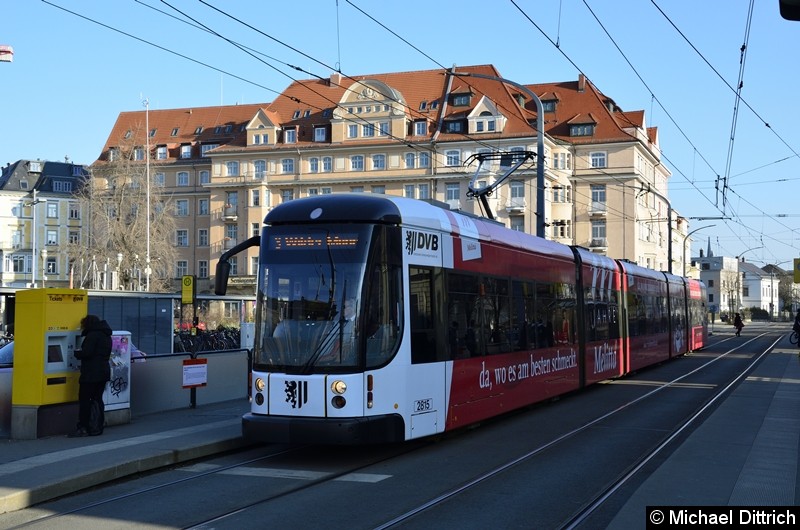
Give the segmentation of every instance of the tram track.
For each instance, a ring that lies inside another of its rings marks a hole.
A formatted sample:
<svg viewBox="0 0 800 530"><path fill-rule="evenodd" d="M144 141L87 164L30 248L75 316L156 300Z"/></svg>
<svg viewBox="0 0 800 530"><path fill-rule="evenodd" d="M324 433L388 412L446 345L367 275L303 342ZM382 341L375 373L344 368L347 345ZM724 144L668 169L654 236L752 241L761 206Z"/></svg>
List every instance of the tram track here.
<svg viewBox="0 0 800 530"><path fill-rule="evenodd" d="M464 494L488 480L496 477L556 447L560 444L590 429L596 425L626 410L655 396L666 389L679 384L685 379L706 369L721 360L732 355L758 339L772 334L762 333L680 376L580 426L505 463L487 471L478 476L415 507L376 527L375 530L383 530L401 526L433 508ZM779 336L770 345L759 354L727 384L721 387L692 415L673 429L656 447L639 457L626 473L616 479L604 490L584 505L585 506L562 523L559 528L578 529L598 508L632 479L654 458L666 450L677 438L683 434L730 392L733 387L741 381L780 340ZM731 340L726 338L716 344Z"/></svg>
<svg viewBox="0 0 800 530"><path fill-rule="evenodd" d="M270 454L205 468L195 465L174 468L191 476L167 480L118 495L114 494L17 525L12 528L54 527L79 528L72 516L91 513L100 509L113 510L121 503L137 502L147 505L151 496L164 497L216 477L239 475L257 485L260 495L242 499L229 508L215 507L173 526L188 528L236 528L249 518L261 521L264 513L281 513L291 507L306 506L309 498L322 498L320 510L347 510L340 501L347 490L366 487L379 491L390 483L403 481L401 476L369 486L352 482L343 489L342 479L350 475L390 472L383 470L419 465L415 452L428 453L428 463L464 449L476 432L487 438L501 439L508 424L516 423L517 415L510 415L472 431L456 433L446 437L447 444L438 444L429 439L367 450L338 449L302 446L285 449L278 446L264 446ZM668 450L742 379L777 342L774 332L758 334L724 351L720 347L735 339L728 337L712 342L706 350L686 357L692 364L653 388L653 381L658 379L651 368L643 371L639 383L633 378L610 381L620 396L632 390L641 391L635 398L603 403L604 410L556 433L550 433L533 447L513 455L504 461L499 456L485 469L464 469L462 473L430 488L420 487L412 502L383 505L383 516L373 513L366 517L356 511L354 528L421 528L440 518L442 510L450 514L459 511L453 508L477 496L485 497L487 485L500 481L537 461L550 459L565 446L583 444L581 435L610 429L609 423L640 405L654 404L665 399L667 389L704 389L713 385L694 381L700 374L727 358L741 368L723 384L716 384L715 390L688 417L662 433L647 451L642 451L618 473L609 473L603 484L581 498L580 506L547 527L581 528L607 502L633 481L648 464ZM270 463L271 468L311 468L324 462L332 464L317 476L264 475L263 463ZM529 415L523 412L522 422L538 422L555 406L535 406ZM759 349L761 353L744 355L742 350L767 339L771 344ZM673 372L681 362L671 361L662 365L661 374ZM610 394L609 389L596 388L590 402ZM425 469L435 475L446 475L446 467ZM580 402L582 394L578 394L569 401L573 407ZM269 515L262 523L280 519ZM294 521L304 520L301 512ZM365 455L359 460L355 455Z"/></svg>

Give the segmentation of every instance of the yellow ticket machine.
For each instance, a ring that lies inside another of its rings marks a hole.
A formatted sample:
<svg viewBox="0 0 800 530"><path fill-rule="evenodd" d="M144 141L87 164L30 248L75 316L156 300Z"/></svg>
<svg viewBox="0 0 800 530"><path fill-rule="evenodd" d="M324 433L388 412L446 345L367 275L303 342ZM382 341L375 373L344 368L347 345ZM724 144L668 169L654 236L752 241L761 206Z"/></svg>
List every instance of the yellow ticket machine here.
<svg viewBox="0 0 800 530"><path fill-rule="evenodd" d="M80 365L74 356L75 350L80 348L80 321L88 312L88 294L86 290L66 289L32 289L17 291L16 296L14 362L12 382L12 406L11 437L15 439L29 439L66 432L75 428L77 420L77 409L79 370Z"/></svg>

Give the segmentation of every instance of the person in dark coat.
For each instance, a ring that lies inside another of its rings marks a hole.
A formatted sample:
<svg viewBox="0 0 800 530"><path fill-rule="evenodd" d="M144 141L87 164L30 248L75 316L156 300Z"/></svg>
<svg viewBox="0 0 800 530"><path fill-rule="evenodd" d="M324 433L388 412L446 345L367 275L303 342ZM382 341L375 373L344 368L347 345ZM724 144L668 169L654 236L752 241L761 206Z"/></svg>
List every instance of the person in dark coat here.
<svg viewBox="0 0 800 530"><path fill-rule="evenodd" d="M735 313L734 324L736 331L735 335L740 336L741 331L744 326L742 319L739 313Z"/></svg>
<svg viewBox="0 0 800 530"><path fill-rule="evenodd" d="M79 416L77 430L68 436L73 437L93 436L102 434L104 422L104 411L103 394L107 383L110 379L110 368L109 361L112 349L112 331L106 320L101 320L98 316L89 314L81 320L81 325L83 341L80 349L75 351L75 357L81 361L79 384ZM94 424L90 423L92 402L96 402L99 407L99 417Z"/></svg>

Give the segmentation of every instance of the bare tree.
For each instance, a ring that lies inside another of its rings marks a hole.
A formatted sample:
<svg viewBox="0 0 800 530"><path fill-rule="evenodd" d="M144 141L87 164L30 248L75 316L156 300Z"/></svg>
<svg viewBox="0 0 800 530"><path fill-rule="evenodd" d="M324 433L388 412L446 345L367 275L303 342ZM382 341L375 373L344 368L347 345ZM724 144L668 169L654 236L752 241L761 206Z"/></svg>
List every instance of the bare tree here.
<svg viewBox="0 0 800 530"><path fill-rule="evenodd" d="M151 263L150 290L157 292L173 291L174 264L176 259L175 244L175 224L171 206L171 197L165 193L163 187L150 182L149 198L150 208L150 221L148 226L147 174L142 147L119 148L113 160L95 168L93 174L75 194L81 206L82 234L80 243L68 244L66 250L71 263L80 274L79 286L84 288L117 288L131 290L144 290L146 285L147 234L149 229L150 237L149 246ZM108 281L116 276L117 282ZM102 284L98 287L98 277Z"/></svg>

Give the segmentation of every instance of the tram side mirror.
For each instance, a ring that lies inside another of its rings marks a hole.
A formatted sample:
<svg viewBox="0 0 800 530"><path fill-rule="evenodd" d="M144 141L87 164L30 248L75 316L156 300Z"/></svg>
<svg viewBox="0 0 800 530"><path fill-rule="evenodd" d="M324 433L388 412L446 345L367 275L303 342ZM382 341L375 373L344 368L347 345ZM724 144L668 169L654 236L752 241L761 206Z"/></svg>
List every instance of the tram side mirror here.
<svg viewBox="0 0 800 530"><path fill-rule="evenodd" d="M215 283L215 294L219 296L225 295L227 290L227 286L230 270L230 263L226 260L221 260L217 264L216 268Z"/></svg>

